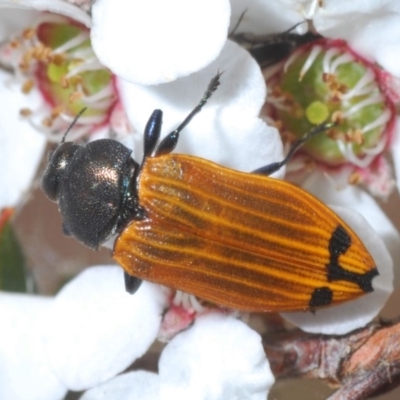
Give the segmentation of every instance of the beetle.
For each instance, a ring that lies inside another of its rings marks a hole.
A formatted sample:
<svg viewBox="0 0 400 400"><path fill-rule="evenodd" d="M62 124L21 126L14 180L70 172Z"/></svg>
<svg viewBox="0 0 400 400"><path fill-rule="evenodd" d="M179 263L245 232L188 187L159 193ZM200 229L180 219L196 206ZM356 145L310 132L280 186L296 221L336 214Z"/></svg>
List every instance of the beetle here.
<svg viewBox="0 0 400 400"><path fill-rule="evenodd" d="M283 32L275 34L257 35L246 32L235 34L236 27L230 35L231 39L243 47L246 48L262 68L266 68L284 60L294 51L299 47L322 38L322 36L310 30L302 34L293 33L292 31L303 22L300 22ZM239 25L243 15L239 19L237 26Z"/></svg>
<svg viewBox="0 0 400 400"><path fill-rule="evenodd" d="M120 143L110 139L97 140L82 146L63 140L52 155L42 178L42 187L47 196L57 203L63 219L64 231L94 250L113 235L117 236L114 244L113 257L124 269L126 290L134 294L143 279L190 293L216 304L235 309L250 311L284 311L309 310L354 299L373 290L372 281L378 272L372 257L352 229L324 204L297 186L267 176L284 166L299 147L311 137L332 126L328 123L318 126L293 144L288 154L282 161L269 164L251 173L238 172L197 157L172 153L178 141L180 132L201 109L219 85L220 76L219 72L211 81L201 101L178 127L159 143L162 120L162 110L155 110L148 121L144 133L144 157L140 165L131 158L131 151Z"/></svg>

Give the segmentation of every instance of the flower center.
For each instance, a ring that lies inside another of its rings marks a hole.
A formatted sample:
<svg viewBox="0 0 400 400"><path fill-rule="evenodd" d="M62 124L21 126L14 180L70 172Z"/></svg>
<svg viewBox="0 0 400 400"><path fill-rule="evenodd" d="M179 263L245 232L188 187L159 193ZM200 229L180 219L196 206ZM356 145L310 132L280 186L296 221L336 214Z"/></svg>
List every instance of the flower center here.
<svg viewBox="0 0 400 400"><path fill-rule="evenodd" d="M332 166L350 162L360 168L368 166L378 154L382 152L387 143L387 137L394 120L394 106L381 87L378 68L355 54L343 41L318 40L297 50L286 62L282 70L268 80L269 95L267 101L267 109L269 114L282 128L285 137L298 138L314 126L330 119L336 120L340 123L325 134L316 136L305 145L304 149L317 159Z"/></svg>
<svg viewBox="0 0 400 400"><path fill-rule="evenodd" d="M41 130L61 133L82 108L88 108L78 122L80 134L70 135L72 140L78 136L86 133L95 126L105 123L116 100L112 74L99 63L91 47L90 36L88 29L64 17L45 13L32 28L25 29L20 36L7 43L1 50L0 57L6 60L14 70L16 78L21 82L23 92L28 94L34 87L38 88L43 97L47 111L40 110L41 116ZM30 109L25 109L20 112L26 116L31 117L34 112ZM51 136L53 140L59 141L59 136ZM48 106L52 108L48 114Z"/></svg>

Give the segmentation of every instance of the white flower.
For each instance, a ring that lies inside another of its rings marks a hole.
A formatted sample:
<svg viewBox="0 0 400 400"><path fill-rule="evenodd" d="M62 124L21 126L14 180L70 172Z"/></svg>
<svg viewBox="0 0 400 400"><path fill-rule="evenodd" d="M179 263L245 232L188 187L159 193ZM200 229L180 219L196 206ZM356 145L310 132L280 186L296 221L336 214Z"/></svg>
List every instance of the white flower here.
<svg viewBox="0 0 400 400"><path fill-rule="evenodd" d="M42 340L42 331L46 316L53 303L52 299L42 297L0 293L0 310L3 318L2 329L0 333L0 398L22 400L27 398L49 400L62 398L67 392L66 386L57 378L47 360Z"/></svg>
<svg viewBox="0 0 400 400"><path fill-rule="evenodd" d="M394 0L375 1L373 0L364 1L360 3L354 2L348 2L344 0L328 0L324 2L323 7L316 8L313 20L316 30L326 37L333 38L340 38L346 40L352 48L360 54L367 58L375 61L379 64L387 71L400 79L400 57L397 51L400 39L400 28L399 24L400 14L400 5L398 1Z"/></svg>
<svg viewBox="0 0 400 400"><path fill-rule="evenodd" d="M0 5L0 40L2 44L0 52L0 63L3 68L0 71L0 96L2 106L0 110L0 166L3 171L0 184L3 189L0 198L0 210L5 207L14 207L25 198L31 185L44 151L46 138L28 118L23 117L21 111L28 109L33 110L38 110L45 107L45 101L39 90L35 89L22 91L21 80L15 79L15 75L8 70L12 68L12 57L5 44L11 41L41 15L40 11L54 11L73 18L85 25L90 25L90 18L79 9L63 1L56 0L40 1L21 1L17 2L1 0Z"/></svg>
<svg viewBox="0 0 400 400"><path fill-rule="evenodd" d="M0 393L3 398L22 399L27 398L58 399L68 390L83 390L94 387L86 393L85 399L99 398L100 394L107 394L108 398L128 399L135 394L142 399L188 398L184 394L192 393L192 399L247 399L255 400L265 398L274 380L261 343L261 337L242 322L217 312L198 318L190 329L177 335L163 350L159 364L159 375L142 372L136 372L112 379L145 353L157 336L163 311L168 305L169 292L161 287L144 282L135 295L129 295L123 289L123 273L121 268L114 266L88 268L64 287L54 299L28 296L0 294L0 308L7 323L0 334Z"/></svg>
<svg viewBox="0 0 400 400"><path fill-rule="evenodd" d="M158 375L144 371L132 372L119 376L85 393L81 400L125 398L139 398L145 400L191 399L198 400L208 399L213 400L231 399L236 400L252 400L265 399L269 389L274 381L261 342L261 337L243 323L233 318L217 314L212 314L197 319L192 328L179 334L166 346L161 355Z"/></svg>
<svg viewBox="0 0 400 400"><path fill-rule="evenodd" d="M291 33L303 33L307 30L306 17L313 24L317 33L332 40L316 42L306 59L298 79L302 82L305 74L310 80L317 72L318 56L323 59L323 71L328 79L339 75L338 68L348 68L347 73L348 80L343 89L338 88L337 95L333 100L340 104L343 118L352 126L344 125L342 131L348 135L344 141L337 133L332 138L336 140L337 150L323 142L318 146L308 148L315 158L332 166L337 166L340 152L343 162L353 165L353 169L348 169L348 179L353 181L357 179L367 185L374 195L387 196L394 185L389 166L383 159L383 151L389 150L399 134L399 129L395 116L396 103L400 100L400 73L395 50L399 40L397 34L400 11L397 1L368 1L361 4L341 1L325 1L327 2L288 0L271 3L259 0L249 2L233 1L231 25L235 24L246 7L246 12L236 32L247 32L257 34L282 33L291 29ZM288 78L298 67L294 67L292 72L287 71L292 67L294 61L303 62L302 55L308 52L304 47L289 58L283 67ZM293 92L310 90L299 85L299 89L292 88L291 94L298 101L301 96L307 103L307 96ZM278 94L268 93L268 101L272 103L285 98ZM358 77L351 65L365 68L365 72ZM272 81L271 86L277 84L281 88L285 85L282 77L280 82ZM289 127L293 131L293 122L283 120L285 127ZM316 94L321 92L322 84L315 84ZM397 154L391 153L397 166ZM268 50L264 50L264 57L268 57ZM346 43L337 40L344 39ZM353 80L349 77L354 74Z"/></svg>
<svg viewBox="0 0 400 400"><path fill-rule="evenodd" d="M265 399L269 389L274 380L269 368L261 342L261 338L258 334L243 323L233 318L216 314L199 317L192 328L176 336L166 347L162 353L159 364L161 399L184 399L189 398L199 400L205 399L216 400L222 399L243 400Z"/></svg>
<svg viewBox="0 0 400 400"><path fill-rule="evenodd" d="M172 81L180 77L184 77L205 67L218 56L226 40L229 22L230 8L228 0L205 0L200 2L191 0L171 0L167 2L160 0L150 0L145 2L138 0L126 2L122 0L98 0L93 7L93 18L92 41L95 50L100 60L116 74L122 78L129 81L142 84L155 84Z"/></svg>
<svg viewBox="0 0 400 400"><path fill-rule="evenodd" d="M46 350L51 367L59 378L71 390L82 390L94 386L111 378L128 367L135 360L145 353L157 336L163 310L167 303L167 292L158 286L144 283L133 297L123 290L123 271L114 265L87 269L71 282L64 287L56 297L47 316L47 322L44 328Z"/></svg>
<svg viewBox="0 0 400 400"><path fill-rule="evenodd" d="M400 3L394 0L376 1L368 1L360 3L341 1L329 1L324 1L324 7L316 10L313 20L316 29L323 35L330 38L340 38L346 40L352 48L365 58L378 64L397 79L390 80L388 84L388 91L391 91L390 95L398 102L400 97L400 57L397 50L400 43ZM393 137L390 141L388 148L393 159L396 174L397 187L399 187L400 177L400 157L396 145L399 141L400 131L399 119L396 119Z"/></svg>
<svg viewBox="0 0 400 400"><path fill-rule="evenodd" d="M11 31L18 31L20 27L25 27L27 22L29 21L40 12L50 12L63 15L79 22L88 27L91 25L91 18L84 12L77 7L62 0L20 0L16 2L12 0L0 0L0 8L2 8L2 39L7 38Z"/></svg>

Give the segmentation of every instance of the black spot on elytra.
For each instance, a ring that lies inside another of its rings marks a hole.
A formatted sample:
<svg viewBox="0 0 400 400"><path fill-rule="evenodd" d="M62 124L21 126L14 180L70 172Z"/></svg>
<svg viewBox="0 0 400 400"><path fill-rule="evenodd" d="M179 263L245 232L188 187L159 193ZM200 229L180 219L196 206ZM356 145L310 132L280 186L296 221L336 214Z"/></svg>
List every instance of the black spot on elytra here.
<svg viewBox="0 0 400 400"><path fill-rule="evenodd" d="M360 274L348 271L339 265L339 257L346 252L351 245L351 238L343 227L339 225L332 234L328 247L330 255L330 262L326 265L327 269L327 275L328 281L346 280L356 284L365 292L373 292L372 279L379 274L376 267L373 269L363 274Z"/></svg>
<svg viewBox="0 0 400 400"><path fill-rule="evenodd" d="M323 287L315 289L311 297L309 304L310 309L312 310L318 307L326 306L332 304L333 294L331 289L327 287Z"/></svg>
<svg viewBox="0 0 400 400"><path fill-rule="evenodd" d="M328 282L334 281L343 280L357 284L361 290L367 293L373 291L372 283L372 279L379 274L376 267L369 271L363 274L354 273L343 268L339 263L339 257L349 249L351 245L351 238L345 229L339 224L330 237L328 248L330 256L329 262L326 266L327 270L327 278ZM311 311L317 307L329 305L332 301L333 293L329 288L326 287L316 288L312 295L309 304Z"/></svg>

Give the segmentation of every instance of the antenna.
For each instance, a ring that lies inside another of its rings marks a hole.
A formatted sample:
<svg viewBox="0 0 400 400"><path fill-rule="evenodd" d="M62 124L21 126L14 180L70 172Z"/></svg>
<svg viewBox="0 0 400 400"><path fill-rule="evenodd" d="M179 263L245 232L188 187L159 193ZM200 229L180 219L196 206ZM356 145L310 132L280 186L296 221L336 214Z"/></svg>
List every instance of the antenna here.
<svg viewBox="0 0 400 400"><path fill-rule="evenodd" d="M79 112L75 117L66 131L61 140L60 145L64 143L67 135L75 124L76 124L77 121L81 116L87 109L85 106L84 108L79 111Z"/></svg>

